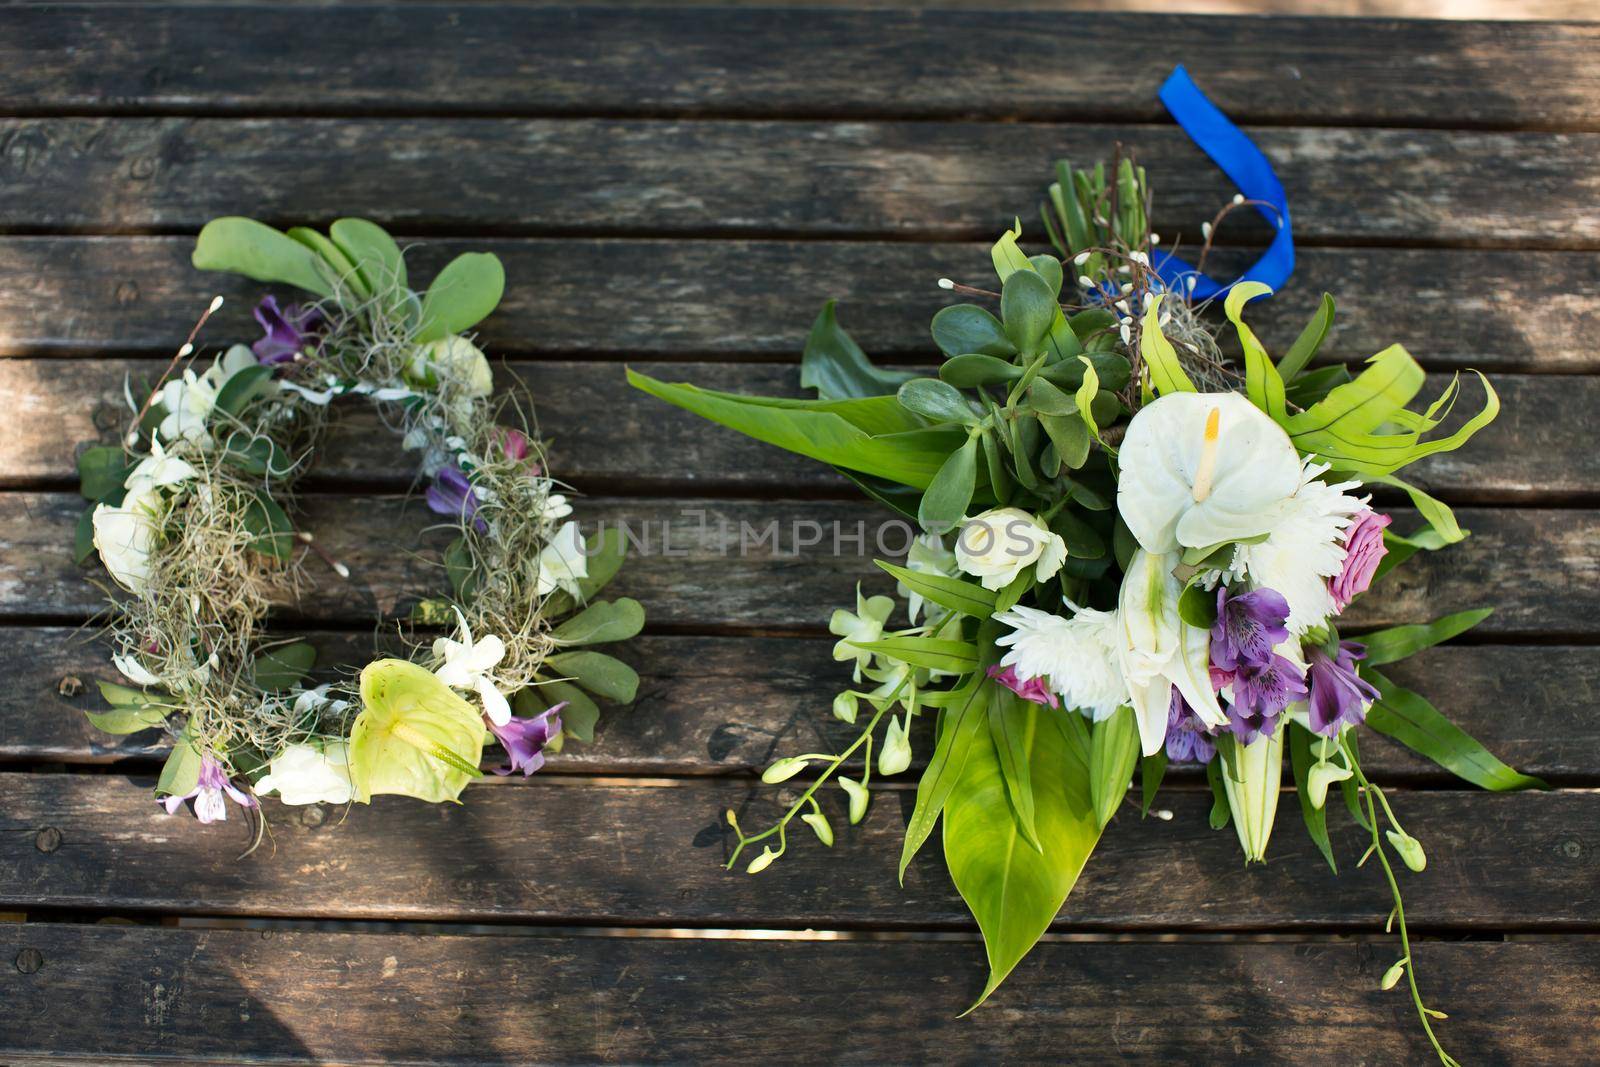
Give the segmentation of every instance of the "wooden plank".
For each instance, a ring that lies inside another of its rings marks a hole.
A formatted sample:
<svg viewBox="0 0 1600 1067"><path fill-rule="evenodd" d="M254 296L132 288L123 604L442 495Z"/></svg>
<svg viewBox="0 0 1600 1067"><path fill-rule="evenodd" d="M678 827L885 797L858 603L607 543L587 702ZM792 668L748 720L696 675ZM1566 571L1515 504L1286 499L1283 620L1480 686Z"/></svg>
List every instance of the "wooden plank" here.
<svg viewBox="0 0 1600 1067"><path fill-rule="evenodd" d="M928 324L935 310L954 299L933 285L940 275L984 286L992 276L987 244L880 243L867 241L445 240L417 245L408 239L419 276L430 277L450 257L467 250L491 250L505 262L510 283L505 299L479 335L491 352L520 355L574 354L666 358L721 356L798 358L810 322L825 299L839 298L841 320L875 357L930 358ZM1309 248L1297 251L1297 274L1281 296L1252 306L1251 319L1270 348L1281 352L1294 340L1323 291L1336 294L1339 311L1324 352L1358 360L1398 341L1431 366L1574 373L1600 370L1592 338L1600 333L1600 259L1589 253L1508 251ZM121 353L168 356L215 292L229 299L206 334L213 341L258 334L249 312L262 293L259 283L193 270L189 263L193 237L12 237L0 237L0 354ZM1397 312L1394 294L1404 292L1404 315Z"/></svg>
<svg viewBox="0 0 1600 1067"><path fill-rule="evenodd" d="M591 531L600 523L625 528L634 539L634 556L607 592L643 601L653 626L702 631L729 628L816 632L834 607L849 602L859 581L887 589L890 584L871 558L901 552L911 530L867 503L827 501L676 500L593 498L578 501L578 516ZM1496 613L1477 630L1484 635L1586 636L1600 632L1600 571L1591 548L1600 534L1600 512L1581 509L1465 509L1457 517L1474 535L1447 551L1416 556L1352 609L1345 622L1353 628L1422 621L1467 608L1495 605ZM352 570L352 580L341 583L312 562L315 597L284 617L369 627L377 616L404 610L444 584L441 567L432 563L449 539L445 532L420 533L432 520L418 501L391 497L306 497L305 527ZM85 616L99 608L101 595L71 559L74 526L84 504L75 494L18 492L0 496L0 616L48 620ZM1397 529L1415 528L1415 515L1397 508Z"/></svg>
<svg viewBox="0 0 1600 1067"><path fill-rule="evenodd" d="M0 95L13 113L178 111L188 113L428 113L809 115L1167 120L1154 95L1179 56L1222 107L1242 121L1594 128L1593 103L1600 94L1599 32L1591 25L1396 22L1391 20L1241 19L972 11L706 11L689 18L670 10L568 10L471 4L371 12L336 8L318 11L314 34L294 8L239 17L227 7L22 9L11 14L0 54ZM1131 55L1126 43L1160 39L1160 54Z"/></svg>
<svg viewBox="0 0 1600 1067"><path fill-rule="evenodd" d="M415 935L0 924L0 951L8 961L25 953L34 970L0 969L0 985L14 1021L0 1036L7 1059L102 1062L121 1057L252 1062L452 1063L557 1062L748 1064L780 1058L784 1063L1052 1062L1066 1049L1096 1050L1089 1059L1171 1062L1423 1063L1432 1055L1403 995L1376 990L1395 949L1385 941L1294 943L1046 943L1021 964L986 1012L971 1020L957 1017L981 989L982 955L977 944ZM1429 943L1418 947L1428 999L1453 1015L1439 1028L1449 1046L1483 1064L1566 1065L1594 1059L1593 1030L1573 1022L1593 1016L1600 945L1564 938L1533 943ZM858 1019L867 1007L872 1021L834 1040L818 1021Z"/></svg>
<svg viewBox="0 0 1600 1067"><path fill-rule="evenodd" d="M632 785L552 776L476 784L461 806L430 806L402 797L380 797L369 806L266 807L271 837L253 857L240 859L252 832L238 817L205 828L185 812L169 816L149 795L155 777L34 773L0 775L0 902L17 909L44 907L368 919L536 921L581 924L819 927L971 927L966 908L947 877L936 842L913 862L902 889L895 880L900 844L915 794L905 788L882 792L861 825L846 827L838 789L821 795L838 834L834 849L823 848L797 823L790 853L759 878L722 870L732 836L721 815L733 807L746 827L764 825L794 793L721 778ZM1285 795L1268 863L1244 870L1234 832L1208 829L1209 791L1191 788L1163 794L1173 821L1141 820L1131 805L1113 822L1057 925L1063 928L1262 929L1377 927L1391 900L1378 872L1348 870L1336 877L1301 828L1295 797ZM1472 792L1419 792L1393 796L1399 815L1428 850L1428 877L1407 883L1407 918L1419 927L1502 930L1595 925L1600 893L1594 874L1594 827L1600 824L1600 793L1563 791L1505 796ZM1371 839L1339 809L1328 820L1337 856L1351 869Z"/></svg>
<svg viewBox="0 0 1600 1067"><path fill-rule="evenodd" d="M857 492L830 468L709 424L628 386L621 366L613 363L538 362L513 364L502 378L520 382L539 403L539 424L553 444L554 470L581 490L697 492L705 484L745 491L801 490L853 497ZM1465 450L1432 458L1413 468L1408 477L1449 499L1538 501L1584 497L1600 487L1600 461L1580 413L1600 410L1600 378L1496 375L1493 382L1503 401L1502 415ZM76 485L73 442L117 441L131 418L123 388L128 382L141 401L164 365L143 361L14 360L0 360L0 394L20 398L12 418L0 425L0 485ZM418 455L400 450L369 404L350 404L323 446L314 485L406 488L416 476ZM642 373L715 389L754 394L800 396L799 373L793 365L712 363L670 364L637 363ZM1474 378L1466 386L1461 412L1478 409L1484 394ZM1422 396L1435 397L1450 383L1449 375L1434 375Z"/></svg>
<svg viewBox="0 0 1600 1067"><path fill-rule="evenodd" d="M641 675L639 700L630 708L606 710L594 745L573 744L548 766L553 772L632 775L753 773L782 753L813 750L838 751L855 737L855 729L830 716L826 697L848 683L848 671L831 660L831 640L647 635L616 649ZM1557 781L1589 781L1600 775L1600 726L1588 712L1588 695L1600 688L1600 648L1564 646L1471 646L1433 649L1387 670L1398 683L1424 692L1459 725L1516 768ZM158 758L167 748L155 730L117 738L92 728L81 711L100 706L93 679L116 680L104 647L63 628L21 627L8 630L0 647L0 675L9 680L0 697L0 760L95 763ZM1400 747L1371 734L1362 749L1367 771L1382 781L1400 779L1417 784L1460 785L1459 779ZM312 633L325 678L366 661L374 651L370 634ZM919 767L932 750L929 735L921 728L912 741ZM62 695L60 682L70 676L86 684L76 695Z"/></svg>
<svg viewBox="0 0 1600 1067"><path fill-rule="evenodd" d="M488 119L67 119L0 121L10 180L0 186L0 228L30 232L189 230L243 205L268 222L319 222L364 205L392 229L440 233L783 236L861 235L916 239L990 239L1017 214L1032 217L1054 159L1103 160L1120 141L1136 148L1157 189L1155 222L1171 246L1181 232L1193 236L1235 190L1179 129L1163 127L966 123ZM1600 152L1600 134L1457 132L1355 128L1272 128L1253 131L1290 193L1297 238L1306 243L1418 243L1496 247L1591 248L1600 243L1599 180L1588 163ZM1265 225L1245 220L1233 234L1265 236Z"/></svg>

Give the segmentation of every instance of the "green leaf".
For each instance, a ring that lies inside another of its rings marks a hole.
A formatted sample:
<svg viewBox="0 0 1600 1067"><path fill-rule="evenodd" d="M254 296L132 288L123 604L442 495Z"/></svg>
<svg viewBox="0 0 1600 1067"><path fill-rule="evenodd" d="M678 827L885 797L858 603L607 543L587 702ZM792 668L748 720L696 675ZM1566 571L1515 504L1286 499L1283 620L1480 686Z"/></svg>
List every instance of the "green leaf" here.
<svg viewBox="0 0 1600 1067"><path fill-rule="evenodd" d="M875 366L860 347L836 321L836 301L827 301L812 325L803 351L801 367L801 385L805 388L814 388L820 398L831 400L892 394L900 384L914 377L914 372L883 369Z"/></svg>
<svg viewBox="0 0 1600 1067"><path fill-rule="evenodd" d="M1406 492L1421 516L1438 535L1442 544L1453 544L1465 539L1467 532L1460 527L1452 510L1445 504L1419 488L1393 475L1368 476L1366 480L1370 483L1384 484L1401 489Z"/></svg>
<svg viewBox="0 0 1600 1067"><path fill-rule="evenodd" d="M611 642L625 640L639 633L644 623L644 610L637 600L620 597L617 601L600 601L594 603L553 630L550 636L557 642L564 645L579 645Z"/></svg>
<svg viewBox="0 0 1600 1067"><path fill-rule="evenodd" d="M291 463L282 450L271 438L264 436L255 436L243 431L231 433L224 444L223 458L246 474L257 475L270 474L277 477L285 476L291 470Z"/></svg>
<svg viewBox="0 0 1600 1067"><path fill-rule="evenodd" d="M1160 749L1155 754L1142 757L1140 765L1141 785L1141 817L1147 816L1158 792L1168 765L1168 758L1164 749Z"/></svg>
<svg viewBox="0 0 1600 1067"><path fill-rule="evenodd" d="M977 436L968 436L965 442L947 458L923 495L918 511L918 520L923 529L938 533L944 533L954 528L964 519L975 491L976 481L976 462L979 443Z"/></svg>
<svg viewBox="0 0 1600 1067"><path fill-rule="evenodd" d="M1031 272L1033 268L1026 254L1022 252L1017 242L1022 233L1020 219L1015 219L1013 228L1003 233L991 248L991 259L997 275L1003 284L1017 272Z"/></svg>
<svg viewBox="0 0 1600 1067"><path fill-rule="evenodd" d="M447 546L443 553L443 561L447 577L457 601L469 599L475 589L476 583L472 553L465 537L458 537Z"/></svg>
<svg viewBox="0 0 1600 1067"><path fill-rule="evenodd" d="M1308 834L1324 856L1336 875L1338 871L1326 825L1326 809L1313 806L1307 786L1310 769L1317 761L1311 750L1314 734L1290 721L1287 725L1289 732L1288 739L1294 780L1301 811Z"/></svg>
<svg viewBox="0 0 1600 1067"><path fill-rule="evenodd" d="M80 494L87 500L100 501L121 489L133 468L122 449L114 446L95 445L87 448L78 456L77 469L80 482Z"/></svg>
<svg viewBox="0 0 1600 1067"><path fill-rule="evenodd" d="M964 700L954 705L943 716L936 747L918 784L916 804L907 825L898 871L899 882L903 886L906 869L934 828L950 796L961 776L975 741L982 735L986 737L987 710L992 684L975 675L961 692Z"/></svg>
<svg viewBox="0 0 1600 1067"><path fill-rule="evenodd" d="M329 235L333 241L355 267L370 293L380 293L390 289L403 290L407 284L407 273L402 251L389 233L376 224L362 218L340 218L330 226Z"/></svg>
<svg viewBox="0 0 1600 1067"><path fill-rule="evenodd" d="M1216 595L1197 585L1191 584L1185 586L1178 600L1178 612L1183 622L1199 629L1210 630L1215 623L1217 612Z"/></svg>
<svg viewBox="0 0 1600 1067"><path fill-rule="evenodd" d="M1008 339L1021 352L1031 354L1039 350L1055 319L1061 312L1055 296L1044 278L1029 269L1016 271L1006 278L1002 288L1001 305L1002 322Z"/></svg>
<svg viewBox="0 0 1600 1067"><path fill-rule="evenodd" d="M921 429L871 434L850 420L854 418L880 427L886 418L914 419L893 397L840 401L836 400L794 401L747 397L699 389L691 385L663 383L629 369L628 381L643 391L754 438L830 464L866 473L925 490L951 453L963 443L967 435L960 429ZM883 409L883 401L900 414L896 417Z"/></svg>
<svg viewBox="0 0 1600 1067"><path fill-rule="evenodd" d="M874 560L879 567L896 578L909 589L931 602L976 618L988 619L995 611L996 593L976 584L952 577L913 570L880 560Z"/></svg>
<svg viewBox="0 0 1600 1067"><path fill-rule="evenodd" d="M584 743L592 743L600 709L594 700L576 686L564 681L541 681L520 691L513 699L514 710L518 716L532 717L559 703L567 704L558 714L561 718L563 735Z"/></svg>
<svg viewBox="0 0 1600 1067"><path fill-rule="evenodd" d="M1491 615L1493 609L1474 609L1445 616L1426 624L1402 625L1362 635L1357 638L1366 648L1366 655L1360 666L1365 669L1405 659L1420 651L1450 639L1473 628Z"/></svg>
<svg viewBox="0 0 1600 1067"><path fill-rule="evenodd" d="M310 671L316 659L316 649L308 643L297 642L264 650L256 657L253 667L253 679L256 687L267 691L280 691L288 689L300 683Z"/></svg>
<svg viewBox="0 0 1600 1067"><path fill-rule="evenodd" d="M1091 444L1088 428L1082 416L1075 410L1069 415L1040 415L1038 421L1054 446L1061 461L1067 468L1075 470L1086 462ZM1036 382L1036 386L1048 383Z"/></svg>
<svg viewBox="0 0 1600 1067"><path fill-rule="evenodd" d="M222 217L210 221L201 230L191 259L196 269L232 272L258 281L286 283L329 299L336 294L326 265L313 251L278 230L251 219L240 217Z"/></svg>
<svg viewBox="0 0 1600 1067"><path fill-rule="evenodd" d="M1038 727L1037 705L1021 699L1005 687L993 686L988 706L988 719L991 737L1011 801L1012 813L1025 840L1035 851L1042 852L1043 846L1038 837L1031 774L1031 755Z"/></svg>
<svg viewBox="0 0 1600 1067"><path fill-rule="evenodd" d="M945 356L953 358L966 354L980 354L991 357L1002 357L1007 360L1016 354L1016 350L1009 340L1000 321L991 313L978 305L962 304L944 308L934 315L930 328L934 342Z"/></svg>
<svg viewBox="0 0 1600 1067"><path fill-rule="evenodd" d="M1029 386L1028 395L1029 405L1038 415L1077 416L1078 412L1073 396L1042 377L1034 380ZM1081 382L1082 364L1078 364Z"/></svg>
<svg viewBox="0 0 1600 1067"><path fill-rule="evenodd" d="M264 490L258 489L244 511L243 524L252 535L250 549L285 562L291 557L295 538L292 524L280 505Z"/></svg>
<svg viewBox="0 0 1600 1067"><path fill-rule="evenodd" d="M939 373L942 380L956 388L974 388L1020 379L1025 372L1021 367L1000 358L978 353L966 353L951 357L942 364Z"/></svg>
<svg viewBox="0 0 1600 1067"><path fill-rule="evenodd" d="M217 395L214 408L228 416L238 417L251 400L257 396L272 377L274 368L266 365L255 365L243 368L230 376Z"/></svg>
<svg viewBox="0 0 1600 1067"><path fill-rule="evenodd" d="M637 692L638 675L630 666L608 655L586 650L552 654L545 660L551 669L570 677L584 688L605 699L624 704L632 702Z"/></svg>
<svg viewBox="0 0 1600 1067"><path fill-rule="evenodd" d="M1132 707L1125 704L1107 718L1092 725L1089 767L1089 782L1098 828L1103 829L1110 821L1128 790L1134 766L1140 755L1140 741Z"/></svg>
<svg viewBox="0 0 1600 1067"><path fill-rule="evenodd" d="M453 260L436 276L423 298L420 316L420 327L414 338L416 343L423 344L465 331L488 316L499 303L504 289L504 270L497 257L489 253L464 253Z"/></svg>
<svg viewBox="0 0 1600 1067"><path fill-rule="evenodd" d="M1397 740L1456 775L1483 788L1495 791L1550 788L1542 779L1517 772L1493 756L1477 741L1447 719L1422 696L1395 685L1379 672L1364 668L1359 672L1377 688L1381 698L1369 709L1366 721L1373 729Z"/></svg>
<svg viewBox="0 0 1600 1067"><path fill-rule="evenodd" d="M857 486L867 497L909 520L915 521L923 491L835 466L835 471Z"/></svg>
<svg viewBox="0 0 1600 1067"><path fill-rule="evenodd" d="M80 514L75 527L74 548L74 559L76 564L83 565L96 554L97 550L93 540L93 513L96 505L90 505Z"/></svg>
<svg viewBox="0 0 1600 1067"><path fill-rule="evenodd" d="M86 717L93 726L105 733L117 735L126 735L161 726L166 722L167 711L163 708L152 705L144 708L126 707L115 707L108 711L86 711Z"/></svg>
<svg viewBox="0 0 1600 1067"><path fill-rule="evenodd" d="M951 422L965 424L976 423L978 419L971 406L957 388L937 378L918 377L910 379L900 386L896 395L900 404L908 410L936 422Z"/></svg>
<svg viewBox="0 0 1600 1067"><path fill-rule="evenodd" d="M1084 424L1095 441L1113 457L1117 451L1103 440L1093 409L1099 392L1099 379L1098 374L1088 357L1079 357L1085 368L1083 380L1075 395L1075 402Z"/></svg>
<svg viewBox="0 0 1600 1067"><path fill-rule="evenodd" d="M1354 380L1345 364L1340 363L1303 372L1292 381L1286 383L1286 401L1302 408L1309 408L1321 400L1335 388Z"/></svg>
<svg viewBox="0 0 1600 1067"><path fill-rule="evenodd" d="M1213 805L1208 817L1209 826L1213 830L1220 830L1227 826L1231 818L1230 807L1223 778L1222 760L1219 756L1211 760L1206 766L1207 779L1213 795Z"/></svg>
<svg viewBox="0 0 1600 1067"><path fill-rule="evenodd" d="M158 795L181 796L189 793L197 787L202 757L192 738L186 731L175 743L161 770L155 790Z"/></svg>
<svg viewBox="0 0 1600 1067"><path fill-rule="evenodd" d="M943 837L950 876L982 929L990 971L988 980L973 1009L982 1004L1044 933L1069 894L1100 835L1087 784L1088 768L1072 752L1061 729L1036 729L1028 754L1040 851L1028 847L1012 808L998 753L986 731L974 737L959 783L946 804Z"/></svg>
<svg viewBox="0 0 1600 1067"><path fill-rule="evenodd" d="M1332 294L1324 293L1317 311L1276 367L1282 380L1286 383L1292 382L1309 363L1321 346L1331 327L1336 312Z"/></svg>
<svg viewBox="0 0 1600 1067"><path fill-rule="evenodd" d="M293 227L286 231L289 237L310 249L324 261L339 285L358 301L367 299L371 294L351 261L328 237L308 227Z"/></svg>
<svg viewBox="0 0 1600 1067"><path fill-rule="evenodd" d="M615 527L602 527L586 540L587 575L578 582L580 594L587 601L608 584L620 569L626 557L627 547L626 537L622 528Z"/></svg>
<svg viewBox="0 0 1600 1067"><path fill-rule="evenodd" d="M1260 296L1270 295L1272 289L1263 283L1252 281L1241 281L1230 288L1225 300L1225 313L1236 329L1246 360L1246 394L1253 404L1281 424L1287 419L1287 411L1284 381L1279 371L1273 364L1264 347L1242 317L1245 304Z"/></svg>
<svg viewBox="0 0 1600 1067"><path fill-rule="evenodd" d="M887 637L879 640L864 642L850 642L855 647L885 656L912 666L961 674L973 671L978 663L978 647L968 642L927 637Z"/></svg>
<svg viewBox="0 0 1600 1067"><path fill-rule="evenodd" d="M1196 392L1196 388L1182 367L1175 349L1160 331L1159 310L1164 297L1159 295L1152 299L1143 319L1140 340L1140 353L1145 362L1151 387L1159 396L1179 391Z"/></svg>

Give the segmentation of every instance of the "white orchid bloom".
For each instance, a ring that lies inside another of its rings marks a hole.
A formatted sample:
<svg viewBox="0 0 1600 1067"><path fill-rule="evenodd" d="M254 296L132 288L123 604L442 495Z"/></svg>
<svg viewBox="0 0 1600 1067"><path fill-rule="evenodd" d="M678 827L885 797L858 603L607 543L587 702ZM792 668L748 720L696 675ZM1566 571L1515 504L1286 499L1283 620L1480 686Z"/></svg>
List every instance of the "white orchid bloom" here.
<svg viewBox="0 0 1600 1067"><path fill-rule="evenodd" d="M907 569L920 573L948 576L954 576L958 568L956 555L944 545L943 537L930 531L921 534L911 543L906 563ZM925 603L924 597L919 593L910 589L903 583L897 583L897 592L907 599L907 612L909 620L914 624L918 621Z"/></svg>
<svg viewBox="0 0 1600 1067"><path fill-rule="evenodd" d="M325 710L335 713L341 712L351 706L351 702L347 700L329 698L328 693L330 687L327 683L300 691L293 702L293 711L297 718L302 718L314 711Z"/></svg>
<svg viewBox="0 0 1600 1067"><path fill-rule="evenodd" d="M1119 632L1118 657L1138 723L1144 755L1152 755L1161 748L1165 738L1172 691L1174 685L1202 721L1209 726L1222 726L1227 720L1209 680L1209 631L1185 623L1178 614L1178 600L1183 588L1172 572L1179 561L1177 553L1155 555L1140 549L1133 554L1121 586L1117 616Z"/></svg>
<svg viewBox="0 0 1600 1067"><path fill-rule="evenodd" d="M892 598L882 596L864 597L858 583L856 612L851 612L845 609L836 609L830 618L829 632L841 638L833 648L833 658L840 662L853 662L853 680L859 682L865 669L869 668L873 657L872 652L858 646L880 640L894 605Z"/></svg>
<svg viewBox="0 0 1600 1067"><path fill-rule="evenodd" d="M124 483L125 488L134 492L157 488L167 488L178 485L195 477L197 473L194 467L180 458L167 455L159 440L153 440L151 444L151 454L140 461L129 474Z"/></svg>
<svg viewBox="0 0 1600 1067"><path fill-rule="evenodd" d="M536 591L542 597L560 588L576 599L581 595L579 581L587 576L587 556L578 523L572 520L560 527L539 555Z"/></svg>
<svg viewBox="0 0 1600 1067"><path fill-rule="evenodd" d="M290 805L304 805L316 803L344 804L352 799L353 791L349 760L348 743L342 740L317 743L300 743L289 745L269 764L269 772L255 783L256 792L261 795L276 793L283 804Z"/></svg>
<svg viewBox="0 0 1600 1067"><path fill-rule="evenodd" d="M160 393L160 402L165 412L163 419L158 428L161 437L172 441L187 440L207 449L213 442L205 424L214 407L217 389L211 382L198 379L192 370L185 370L180 378L166 382Z"/></svg>
<svg viewBox="0 0 1600 1067"><path fill-rule="evenodd" d="M214 360L212 364L200 377L202 383L210 387L213 394L218 393L228 381L242 370L259 365L259 361L253 351L247 345L237 344L232 346Z"/></svg>
<svg viewBox="0 0 1600 1067"><path fill-rule="evenodd" d="M1160 554L1256 537L1272 531L1301 483L1302 460L1286 432L1245 397L1234 393L1170 393L1143 407L1130 421L1119 454L1118 512L1144 551Z"/></svg>
<svg viewBox="0 0 1600 1067"><path fill-rule="evenodd" d="M553 522L570 516L573 511L573 507L564 495L551 493L545 497L541 517L545 522Z"/></svg>
<svg viewBox="0 0 1600 1067"><path fill-rule="evenodd" d="M1029 566L1034 566L1036 580L1043 582L1054 576L1065 562L1068 553L1064 540L1032 515L1018 508L997 508L967 519L960 526L955 547L955 556L961 571L978 578L987 590L1000 590L1007 586Z"/></svg>
<svg viewBox="0 0 1600 1067"><path fill-rule="evenodd" d="M1020 604L993 617L1013 630L997 639L996 644L1009 649L999 662L1002 667L1012 667L1021 681L1044 677L1050 689L1060 696L1064 707L1088 713L1096 721L1104 720L1129 701L1129 688L1123 677L1119 659L1119 629L1115 614L1088 608L1077 609L1072 618L1066 618Z"/></svg>
<svg viewBox="0 0 1600 1067"><path fill-rule="evenodd" d="M97 504L92 515L93 543L112 578L123 588L134 593L143 593L151 574L150 557L155 547L158 534L158 521L163 506L159 492L153 488L143 488L128 493L121 505Z"/></svg>
<svg viewBox="0 0 1600 1067"><path fill-rule="evenodd" d="M114 665L123 676L136 685L147 686L160 684L160 679L147 669L138 659L131 655L121 654L114 654L112 660Z"/></svg>
<svg viewBox="0 0 1600 1067"><path fill-rule="evenodd" d="M499 636L489 635L475 642L463 614L456 608L460 631L460 641L440 637L433 643L433 654L443 660L443 664L433 672L450 689L476 691L486 713L495 726L503 726L511 719L511 709L507 699L494 684L490 673L505 656L505 645Z"/></svg>

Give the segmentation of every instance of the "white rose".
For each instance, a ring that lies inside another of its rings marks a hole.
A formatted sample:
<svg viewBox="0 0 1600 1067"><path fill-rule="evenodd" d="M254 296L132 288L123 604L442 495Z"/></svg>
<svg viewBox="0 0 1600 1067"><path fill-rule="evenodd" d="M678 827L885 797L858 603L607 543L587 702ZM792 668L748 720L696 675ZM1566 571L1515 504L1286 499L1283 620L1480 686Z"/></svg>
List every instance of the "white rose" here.
<svg viewBox="0 0 1600 1067"><path fill-rule="evenodd" d="M350 801L352 794L347 741L291 744L270 763L269 773L256 782L256 791L263 795L276 792L285 805L303 805L315 803L343 804Z"/></svg>
<svg viewBox="0 0 1600 1067"><path fill-rule="evenodd" d="M107 570L119 585L132 593L143 593L150 576L150 559L157 537L157 519L162 505L159 492L151 486L129 492L120 506L98 504L92 514L93 542Z"/></svg>
<svg viewBox="0 0 1600 1067"><path fill-rule="evenodd" d="M1036 580L1046 581L1059 571L1067 556L1065 541L1028 512L1015 508L998 508L965 520L960 529L955 548L956 562L962 571L979 579L986 589L999 590L1007 586L1028 567L1036 564Z"/></svg>
<svg viewBox="0 0 1600 1067"><path fill-rule="evenodd" d="M408 369L408 376L415 382L431 387L437 387L441 374L462 387L466 395L472 397L488 397L493 389L492 372L484 353L470 341L459 335L450 335L422 347L413 358Z"/></svg>

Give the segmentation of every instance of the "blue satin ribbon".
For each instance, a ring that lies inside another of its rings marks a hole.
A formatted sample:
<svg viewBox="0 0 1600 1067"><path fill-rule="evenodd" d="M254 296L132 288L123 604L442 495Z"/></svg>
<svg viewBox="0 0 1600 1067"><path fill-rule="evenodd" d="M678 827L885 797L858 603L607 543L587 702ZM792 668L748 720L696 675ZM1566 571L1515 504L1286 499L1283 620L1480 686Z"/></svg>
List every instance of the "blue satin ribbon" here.
<svg viewBox="0 0 1600 1067"><path fill-rule="evenodd" d="M1193 141L1218 165L1248 200L1263 202L1256 209L1277 232L1267 249L1237 280L1222 284L1172 254L1158 253L1152 265L1167 287L1201 301L1221 294L1239 281L1252 280L1263 282L1277 292L1292 274L1295 262L1291 223L1285 192L1269 161L1256 145L1203 94L1181 64L1173 71L1159 92L1160 101Z"/></svg>

